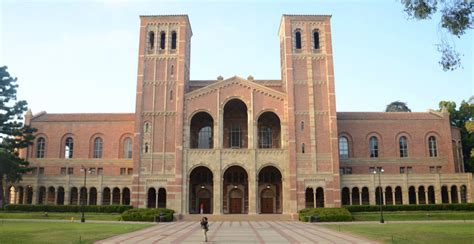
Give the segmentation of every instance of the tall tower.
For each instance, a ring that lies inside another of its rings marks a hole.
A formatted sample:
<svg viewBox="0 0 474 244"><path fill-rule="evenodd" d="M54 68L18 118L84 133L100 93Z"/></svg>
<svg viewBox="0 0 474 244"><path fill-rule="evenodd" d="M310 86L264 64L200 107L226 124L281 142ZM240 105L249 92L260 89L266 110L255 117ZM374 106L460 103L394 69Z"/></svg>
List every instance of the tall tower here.
<svg viewBox="0 0 474 244"><path fill-rule="evenodd" d="M282 81L288 95L288 104L286 104L286 111L288 120L289 158L290 167L289 178L291 200L297 203L292 205L298 209L292 209L292 213L309 205L305 200L305 194L314 194L313 198L315 207L322 204L326 207L340 206L340 190L337 124L335 101L335 95L330 20L330 16L324 15L283 15L279 32L281 47L281 59Z"/></svg>
<svg viewBox="0 0 474 244"><path fill-rule="evenodd" d="M190 43L192 32L189 20L187 15L159 15L155 16L140 16L140 35L138 73L137 81L135 129L133 155L134 164L132 205L136 207L146 207L147 202L155 207L162 207L165 201L167 206L181 206L182 172L183 125L184 95L189 83L190 71ZM155 200L147 201L147 197L156 198Z"/></svg>

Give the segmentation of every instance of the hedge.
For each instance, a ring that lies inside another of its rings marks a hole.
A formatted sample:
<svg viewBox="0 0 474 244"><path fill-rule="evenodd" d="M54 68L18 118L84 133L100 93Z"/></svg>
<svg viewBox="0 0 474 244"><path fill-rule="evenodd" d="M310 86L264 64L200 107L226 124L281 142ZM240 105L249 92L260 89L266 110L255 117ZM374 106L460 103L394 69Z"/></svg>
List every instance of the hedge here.
<svg viewBox="0 0 474 244"><path fill-rule="evenodd" d="M127 210L134 208L128 205L108 205L104 206L98 205L85 206L75 205L21 205L18 204L14 205L5 205L5 211L11 211L34 212L45 212L43 211L50 212L81 212L83 207L85 212L113 213L122 213Z"/></svg>
<svg viewBox="0 0 474 244"><path fill-rule="evenodd" d="M174 210L163 208L158 208L156 209L131 209L124 212L123 212L121 216L123 221L140 221L153 222L155 218L155 216L159 216L160 214L164 214L166 222L172 221L173 219Z"/></svg>
<svg viewBox="0 0 474 244"><path fill-rule="evenodd" d="M437 204L415 205L386 205L382 206L384 211L474 211L474 203L466 203L462 204ZM353 205L349 206L342 206L346 209L351 213L356 212L373 212L380 211L380 206L376 205Z"/></svg>
<svg viewBox="0 0 474 244"><path fill-rule="evenodd" d="M352 216L350 212L346 209L344 208L307 208L299 211L299 220L307 223L309 215L310 216L319 216L319 221L322 222L335 222L352 221Z"/></svg>

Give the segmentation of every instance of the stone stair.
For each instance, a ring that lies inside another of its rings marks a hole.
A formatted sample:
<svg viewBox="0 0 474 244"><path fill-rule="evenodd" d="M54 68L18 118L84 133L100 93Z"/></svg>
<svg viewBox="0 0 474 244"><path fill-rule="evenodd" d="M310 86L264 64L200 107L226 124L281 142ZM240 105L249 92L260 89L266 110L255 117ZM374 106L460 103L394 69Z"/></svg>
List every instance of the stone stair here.
<svg viewBox="0 0 474 244"><path fill-rule="evenodd" d="M282 214L256 214L252 215L244 214L224 214L220 215L206 214L182 214L180 215L176 215L176 220L181 221L200 221L203 217L207 217L209 221L263 221L289 221L298 219L298 215Z"/></svg>

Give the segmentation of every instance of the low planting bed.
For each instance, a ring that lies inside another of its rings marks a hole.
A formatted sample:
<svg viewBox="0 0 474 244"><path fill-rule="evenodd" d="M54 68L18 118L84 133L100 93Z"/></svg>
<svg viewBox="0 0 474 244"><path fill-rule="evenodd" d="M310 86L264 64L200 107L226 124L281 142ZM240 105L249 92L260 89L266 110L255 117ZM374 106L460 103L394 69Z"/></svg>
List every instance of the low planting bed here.
<svg viewBox="0 0 474 244"><path fill-rule="evenodd" d="M164 222L169 222L173 220L173 218L174 210L163 208L159 208L155 209L131 209L124 212L123 212L121 216L123 221L139 221L154 222L157 217L162 216L162 220L166 221Z"/></svg>
<svg viewBox="0 0 474 244"><path fill-rule="evenodd" d="M383 211L474 211L474 203L466 203L462 204L436 204L414 205L383 205L382 207ZM353 205L351 206L342 206L347 210L352 213L359 212L376 212L380 211L380 206L376 205Z"/></svg>
<svg viewBox="0 0 474 244"><path fill-rule="evenodd" d="M352 221L352 216L350 212L346 209L344 208L307 208L299 211L299 220L305 222L311 221L312 219L317 221L320 222L335 222Z"/></svg>

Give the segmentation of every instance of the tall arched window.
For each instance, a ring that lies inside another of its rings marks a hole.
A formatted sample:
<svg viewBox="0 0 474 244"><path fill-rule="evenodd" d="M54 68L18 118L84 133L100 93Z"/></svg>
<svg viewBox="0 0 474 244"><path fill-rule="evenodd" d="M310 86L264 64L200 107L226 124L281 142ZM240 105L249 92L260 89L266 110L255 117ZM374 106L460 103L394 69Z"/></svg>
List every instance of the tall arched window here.
<svg viewBox="0 0 474 244"><path fill-rule="evenodd" d="M198 133L198 148L205 149L213 148L212 147L213 143L212 139L213 140L212 130L211 126L205 126L200 129Z"/></svg>
<svg viewBox="0 0 474 244"><path fill-rule="evenodd" d="M125 138L123 146L123 157L127 159L131 159L132 157L132 139L128 137L126 138Z"/></svg>
<svg viewBox="0 0 474 244"><path fill-rule="evenodd" d="M103 150L103 142L102 138L98 137L94 139L94 145L93 158L102 158Z"/></svg>
<svg viewBox="0 0 474 244"><path fill-rule="evenodd" d="M437 144L436 137L434 136L430 136L428 140L429 148L429 156L432 157L437 157Z"/></svg>
<svg viewBox="0 0 474 244"><path fill-rule="evenodd" d="M165 48L166 36L165 32L161 32L160 35L160 49L164 50Z"/></svg>
<svg viewBox="0 0 474 244"><path fill-rule="evenodd" d="M150 123L149 122L145 122L144 125L144 133L146 133L150 132Z"/></svg>
<svg viewBox="0 0 474 244"><path fill-rule="evenodd" d="M152 31L150 31L148 35L149 39L148 41L150 42L148 42L149 48L150 50L154 49L155 37L155 33Z"/></svg>
<svg viewBox="0 0 474 244"><path fill-rule="evenodd" d="M176 49L177 39L177 34L174 30L171 35L171 49L174 49L172 50Z"/></svg>
<svg viewBox="0 0 474 244"><path fill-rule="evenodd" d="M301 31L299 30L298 29L295 33L295 47L296 49L300 49L302 48L301 39Z"/></svg>
<svg viewBox="0 0 474 244"><path fill-rule="evenodd" d="M316 29L313 33L313 45L314 43L313 47L314 49L318 49L320 48L319 35L319 31L317 30Z"/></svg>
<svg viewBox="0 0 474 244"><path fill-rule="evenodd" d="M399 147L400 157L408 157L407 139L405 136L404 136L403 136L399 138Z"/></svg>
<svg viewBox="0 0 474 244"><path fill-rule="evenodd" d="M349 150L348 141L347 137L343 136L339 138L339 153L340 159L347 159L349 156Z"/></svg>
<svg viewBox="0 0 474 244"><path fill-rule="evenodd" d="M374 136L372 136L369 141L370 157L373 158L377 158L378 156L378 139Z"/></svg>
<svg viewBox="0 0 474 244"><path fill-rule="evenodd" d="M37 158L44 158L45 156L45 139L43 137L39 137L41 138L38 138L37 142L36 155Z"/></svg>
<svg viewBox="0 0 474 244"><path fill-rule="evenodd" d="M74 143L73 138L69 137L65 139L64 156L67 160L68 159L73 157L73 153Z"/></svg>

